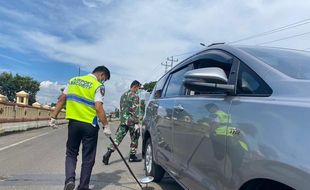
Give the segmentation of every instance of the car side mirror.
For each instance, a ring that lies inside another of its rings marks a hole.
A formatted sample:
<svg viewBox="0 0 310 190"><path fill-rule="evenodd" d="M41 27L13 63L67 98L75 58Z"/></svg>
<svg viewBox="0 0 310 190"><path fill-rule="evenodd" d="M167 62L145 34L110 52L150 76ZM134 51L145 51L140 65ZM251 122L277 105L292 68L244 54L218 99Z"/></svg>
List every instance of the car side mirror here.
<svg viewBox="0 0 310 190"><path fill-rule="evenodd" d="M203 92L213 92L217 90L223 90L230 93L234 91L236 85L232 85L228 84L228 80L226 75L223 69L216 67L209 67L211 68L207 68L197 69L186 72L184 76L185 78L183 82L184 86L190 90L194 91Z"/></svg>

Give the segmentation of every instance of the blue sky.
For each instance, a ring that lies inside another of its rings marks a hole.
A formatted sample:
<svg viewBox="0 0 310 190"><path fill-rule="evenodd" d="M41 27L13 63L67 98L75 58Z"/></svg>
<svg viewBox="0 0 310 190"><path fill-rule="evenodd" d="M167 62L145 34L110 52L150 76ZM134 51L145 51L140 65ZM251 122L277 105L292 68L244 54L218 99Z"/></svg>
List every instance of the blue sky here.
<svg viewBox="0 0 310 190"><path fill-rule="evenodd" d="M42 83L37 98L41 104L55 102L59 93L59 89L65 85L67 80L78 74L78 67L82 68L82 74L90 73L96 66L105 65L111 70L112 75L110 81L105 84L107 88L105 106L109 109L117 107L121 93L128 89L131 82L136 79L143 83L158 79L164 72L164 68L159 64L170 56L204 49L198 43L229 42L302 20L310 18L310 2L299 0L294 1L288 0L198 0L194 1L180 0L158 0L154 1L140 0L55 0L51 1L33 0L0 0L0 72L5 71L33 77ZM263 37L245 41L240 43L255 45L264 42L310 31L310 23L301 26ZM309 35L299 37L268 44L266 45L302 49L310 48ZM190 54L176 57L181 60Z"/></svg>

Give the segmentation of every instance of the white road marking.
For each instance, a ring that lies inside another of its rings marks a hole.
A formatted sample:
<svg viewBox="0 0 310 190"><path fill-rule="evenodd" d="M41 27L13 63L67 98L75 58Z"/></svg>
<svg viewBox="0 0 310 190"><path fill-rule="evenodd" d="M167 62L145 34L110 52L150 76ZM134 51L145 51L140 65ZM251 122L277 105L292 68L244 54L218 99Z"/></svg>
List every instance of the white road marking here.
<svg viewBox="0 0 310 190"><path fill-rule="evenodd" d="M31 140L38 138L42 136L44 136L52 132L47 132L42 134L41 134L37 136L32 137L21 141L7 146L0 148L0 151L6 150L7 149L18 145Z"/></svg>

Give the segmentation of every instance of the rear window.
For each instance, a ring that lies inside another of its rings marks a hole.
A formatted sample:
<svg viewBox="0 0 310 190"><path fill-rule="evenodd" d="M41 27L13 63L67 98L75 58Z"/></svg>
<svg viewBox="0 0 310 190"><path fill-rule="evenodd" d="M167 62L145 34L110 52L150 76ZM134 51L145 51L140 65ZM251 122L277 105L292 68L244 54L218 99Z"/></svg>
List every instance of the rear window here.
<svg viewBox="0 0 310 190"><path fill-rule="evenodd" d="M239 48L243 50L262 61L281 72L293 78L297 79L301 79L310 80L310 53L305 51L290 50L286 49L266 48L261 48L259 47L257 48L241 47Z"/></svg>

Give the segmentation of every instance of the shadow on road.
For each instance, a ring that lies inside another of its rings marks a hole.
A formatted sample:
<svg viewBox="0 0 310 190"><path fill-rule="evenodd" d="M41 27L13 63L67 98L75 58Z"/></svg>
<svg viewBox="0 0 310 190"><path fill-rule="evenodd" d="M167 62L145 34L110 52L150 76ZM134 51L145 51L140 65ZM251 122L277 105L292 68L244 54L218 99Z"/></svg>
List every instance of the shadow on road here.
<svg viewBox="0 0 310 190"><path fill-rule="evenodd" d="M110 161L109 164L110 165L121 162L123 162L123 161L121 158L117 160ZM122 153L124 157L128 164L128 161L129 157L127 154L125 157L123 153ZM139 158L142 158L142 154L140 153L135 155ZM118 156L118 154L116 151L112 154L117 154ZM143 163L143 160L140 162Z"/></svg>
<svg viewBox="0 0 310 190"><path fill-rule="evenodd" d="M47 186L63 186L64 182L64 176L61 174L35 174L29 175L17 175L4 177L0 177L0 189L2 188L9 189L9 187L20 187L19 189L23 187L32 187L37 186L40 190L40 187L44 188ZM124 178L124 173L129 172L126 170L115 170L117 171L106 173L105 172L94 174L92 175L90 184L94 186L90 189L95 190L102 190L109 186L108 189L114 188L117 189L139 190L139 188L135 181L128 181L128 179ZM146 189L146 185L141 185L144 187L143 190L153 190L157 189L164 190L183 190L183 188L176 183L170 176L166 175L160 183L150 183ZM76 181L77 186L79 182L79 177Z"/></svg>
<svg viewBox="0 0 310 190"><path fill-rule="evenodd" d="M92 175L90 184L94 184L95 185L93 189L94 190L100 190L104 188L105 186L113 184L114 185L122 185L119 182L121 178L121 173L123 173L126 171L124 170L117 170L111 173L107 173L103 172L102 173L94 174Z"/></svg>
<svg viewBox="0 0 310 190"><path fill-rule="evenodd" d="M157 182L158 186L160 186L162 190L184 190L174 179L167 174L166 173L164 177L158 184Z"/></svg>

